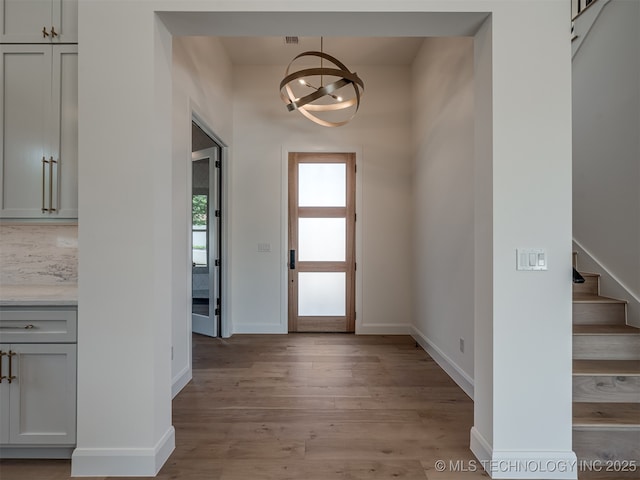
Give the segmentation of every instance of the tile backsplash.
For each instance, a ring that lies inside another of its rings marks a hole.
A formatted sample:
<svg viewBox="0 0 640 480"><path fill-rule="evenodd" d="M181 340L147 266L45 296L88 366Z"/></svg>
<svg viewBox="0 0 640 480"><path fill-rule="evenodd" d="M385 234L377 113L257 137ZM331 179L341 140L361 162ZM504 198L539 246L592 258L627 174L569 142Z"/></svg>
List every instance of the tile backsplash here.
<svg viewBox="0 0 640 480"><path fill-rule="evenodd" d="M0 285L26 285L73 284L77 283L78 243L77 225L0 225Z"/></svg>

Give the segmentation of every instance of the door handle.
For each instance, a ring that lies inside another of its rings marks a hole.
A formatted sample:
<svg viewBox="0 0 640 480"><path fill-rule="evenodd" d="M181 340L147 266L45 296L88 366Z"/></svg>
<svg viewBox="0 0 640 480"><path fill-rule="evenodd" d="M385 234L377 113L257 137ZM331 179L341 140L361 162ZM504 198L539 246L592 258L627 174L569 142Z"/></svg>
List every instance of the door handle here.
<svg viewBox="0 0 640 480"><path fill-rule="evenodd" d="M7 377L8 383L12 383L13 380L17 379L17 377L13 375L13 357L17 355L17 353L10 350L8 354L9 360L9 376Z"/></svg>
<svg viewBox="0 0 640 480"><path fill-rule="evenodd" d="M54 164L57 165L57 161L54 160L53 156L51 156L49 162L49 207L48 211L51 213L57 211L53 206L53 184L54 186L53 172Z"/></svg>
<svg viewBox="0 0 640 480"><path fill-rule="evenodd" d="M49 163L43 155L42 162L42 213L45 213L49 210L46 208L45 200L46 180L46 165Z"/></svg>
<svg viewBox="0 0 640 480"><path fill-rule="evenodd" d="M2 368L2 357L8 354L0 350L0 383L6 378L7 378L6 376L1 373L3 373Z"/></svg>
<svg viewBox="0 0 640 480"><path fill-rule="evenodd" d="M291 270L295 270L295 250L290 250L289 255L289 267Z"/></svg>

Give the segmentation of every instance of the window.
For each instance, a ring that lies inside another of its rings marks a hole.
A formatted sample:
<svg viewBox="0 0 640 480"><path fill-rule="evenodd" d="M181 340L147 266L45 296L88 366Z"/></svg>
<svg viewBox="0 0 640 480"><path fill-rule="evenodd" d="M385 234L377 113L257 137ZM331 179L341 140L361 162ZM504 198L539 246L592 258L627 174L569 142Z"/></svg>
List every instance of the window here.
<svg viewBox="0 0 640 480"><path fill-rule="evenodd" d="M208 220L207 216L208 206L208 195L192 195L192 255L194 267L208 267Z"/></svg>

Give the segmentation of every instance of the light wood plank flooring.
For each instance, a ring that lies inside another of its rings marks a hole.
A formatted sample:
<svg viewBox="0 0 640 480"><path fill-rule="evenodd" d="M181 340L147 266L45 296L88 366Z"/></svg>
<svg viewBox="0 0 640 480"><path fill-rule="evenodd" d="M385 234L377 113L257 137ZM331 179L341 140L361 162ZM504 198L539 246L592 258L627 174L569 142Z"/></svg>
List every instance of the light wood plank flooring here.
<svg viewBox="0 0 640 480"><path fill-rule="evenodd" d="M473 420L473 403L416 343L408 336L361 336L334 334L294 334L285 336L261 336L245 335L223 340L194 336L194 380L175 398L173 411L177 448L156 478L163 480L359 480L398 479L415 480L471 480L489 478L484 472L436 471L435 460L451 461L469 469L474 458L469 449L469 433ZM5 480L65 480L69 478L69 461L32 461L2 460L0 464L0 479ZM627 478L618 473L609 476L581 473L580 480Z"/></svg>

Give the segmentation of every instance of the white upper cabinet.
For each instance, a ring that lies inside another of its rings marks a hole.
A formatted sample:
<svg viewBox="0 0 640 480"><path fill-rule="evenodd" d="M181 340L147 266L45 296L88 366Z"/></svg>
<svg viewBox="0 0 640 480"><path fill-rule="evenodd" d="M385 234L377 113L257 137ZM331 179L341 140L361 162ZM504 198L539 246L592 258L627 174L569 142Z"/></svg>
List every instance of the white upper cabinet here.
<svg viewBox="0 0 640 480"><path fill-rule="evenodd" d="M77 134L77 45L0 45L1 58L0 67L0 171L0 218L77 218Z"/></svg>
<svg viewBox="0 0 640 480"><path fill-rule="evenodd" d="M78 33L77 23L78 0L0 0L0 43L77 43Z"/></svg>

